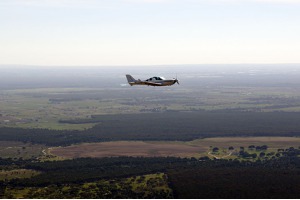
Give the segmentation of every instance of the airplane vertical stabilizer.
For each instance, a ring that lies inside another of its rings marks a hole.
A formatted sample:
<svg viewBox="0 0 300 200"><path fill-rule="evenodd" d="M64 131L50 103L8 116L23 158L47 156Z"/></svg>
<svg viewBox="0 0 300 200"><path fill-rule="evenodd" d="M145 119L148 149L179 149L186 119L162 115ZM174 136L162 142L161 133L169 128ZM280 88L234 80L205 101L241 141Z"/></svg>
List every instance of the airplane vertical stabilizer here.
<svg viewBox="0 0 300 200"><path fill-rule="evenodd" d="M134 84L136 81L131 75L127 74L126 76L127 80L130 85Z"/></svg>

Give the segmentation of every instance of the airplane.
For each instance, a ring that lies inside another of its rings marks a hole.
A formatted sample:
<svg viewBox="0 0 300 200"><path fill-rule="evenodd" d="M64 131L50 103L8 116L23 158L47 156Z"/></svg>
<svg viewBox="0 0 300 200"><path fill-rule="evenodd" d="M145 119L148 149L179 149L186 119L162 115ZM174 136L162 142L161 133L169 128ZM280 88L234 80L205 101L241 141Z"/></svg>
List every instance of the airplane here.
<svg viewBox="0 0 300 200"><path fill-rule="evenodd" d="M128 82L131 86L136 85L140 85L157 86L170 86L176 83L179 84L179 82L177 78L170 79L166 79L162 77L153 77L143 81L142 82L139 78L138 80L134 79L131 75L127 74L126 77Z"/></svg>

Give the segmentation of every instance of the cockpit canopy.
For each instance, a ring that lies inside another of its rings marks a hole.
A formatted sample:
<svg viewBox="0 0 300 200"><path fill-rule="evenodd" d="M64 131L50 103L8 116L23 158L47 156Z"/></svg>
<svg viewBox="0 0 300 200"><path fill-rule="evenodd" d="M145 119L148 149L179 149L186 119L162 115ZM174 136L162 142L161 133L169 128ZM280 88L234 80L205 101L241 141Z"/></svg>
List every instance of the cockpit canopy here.
<svg viewBox="0 0 300 200"><path fill-rule="evenodd" d="M165 80L165 78L163 77L153 77L146 80L147 81L154 81L161 80Z"/></svg>

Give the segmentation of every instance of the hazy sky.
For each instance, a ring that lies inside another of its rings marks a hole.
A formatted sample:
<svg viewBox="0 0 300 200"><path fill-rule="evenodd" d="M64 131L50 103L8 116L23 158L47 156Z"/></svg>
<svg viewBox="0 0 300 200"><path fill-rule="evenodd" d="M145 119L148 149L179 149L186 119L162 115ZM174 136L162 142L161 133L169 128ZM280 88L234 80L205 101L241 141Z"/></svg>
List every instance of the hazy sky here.
<svg viewBox="0 0 300 200"><path fill-rule="evenodd" d="M166 64L255 63L300 63L300 0L0 0L0 64L51 65L143 65Z"/></svg>

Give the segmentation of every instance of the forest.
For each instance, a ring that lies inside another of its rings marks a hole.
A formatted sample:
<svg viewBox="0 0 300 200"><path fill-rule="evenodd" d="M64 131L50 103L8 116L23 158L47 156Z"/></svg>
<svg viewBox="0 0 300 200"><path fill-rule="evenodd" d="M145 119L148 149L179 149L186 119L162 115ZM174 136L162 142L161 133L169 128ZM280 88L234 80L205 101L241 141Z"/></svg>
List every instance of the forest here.
<svg viewBox="0 0 300 200"><path fill-rule="evenodd" d="M219 111L168 112L158 114L152 113L128 114L118 115L101 115L94 116L90 119L61 121L61 123L84 123L99 122L93 127L82 131L76 130L61 130L18 128L0 127L0 140L5 141L16 141L36 143L52 146L63 146L85 142L96 142L126 140L144 140L152 141L159 140L172 141L176 140L181 141L187 141L199 138L212 137L245 136L299 136L300 132L300 127L298 124L300 120L300 113L296 112L265 112L267 113L255 112L224 111Z"/></svg>
<svg viewBox="0 0 300 200"><path fill-rule="evenodd" d="M69 160L50 162L33 162L29 160L21 160L1 159L0 164L1 168L9 167L36 170L42 173L31 178L23 179L15 179L7 181L1 181L1 198L8 198L8 188L16 188L20 190L27 188L34 190L48 186L51 188L55 187L59 190L70 185L74 185L74 189L81 186L85 183L92 182L96 182L100 180L118 180L123 178L158 173L166 174L168 187L172 188L173 192L169 197L180 198L299 198L300 175L300 150L292 148L284 150L283 156L279 158L265 159L260 159L254 162L249 161L229 160L223 159L217 160L189 158L144 158L122 157L97 159L93 158L84 158ZM122 198L136 198L137 194L131 190L123 194ZM162 197L167 198L166 193L152 193L153 196L147 196L150 198L158 198ZM121 191L113 189L115 187L109 187L105 190L111 190L112 193ZM108 198L113 196L103 196L100 195L93 198ZM40 194L49 197L51 190L49 189L48 193ZM73 198L72 194L66 192L68 197Z"/></svg>

